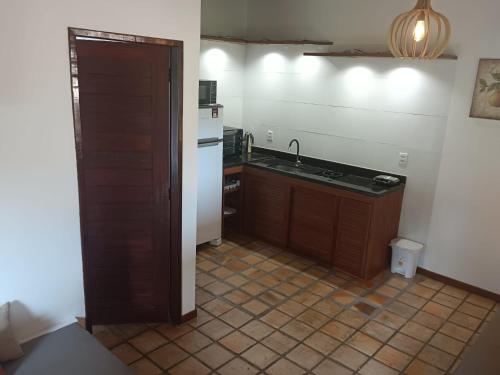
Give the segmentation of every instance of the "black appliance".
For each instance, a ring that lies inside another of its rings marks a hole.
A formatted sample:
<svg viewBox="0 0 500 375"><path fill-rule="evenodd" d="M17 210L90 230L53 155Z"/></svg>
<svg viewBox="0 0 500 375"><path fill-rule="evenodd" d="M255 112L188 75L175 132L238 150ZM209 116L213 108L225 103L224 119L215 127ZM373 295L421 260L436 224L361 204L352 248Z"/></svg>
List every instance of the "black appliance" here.
<svg viewBox="0 0 500 375"><path fill-rule="evenodd" d="M400 183L400 179L396 177L388 175L380 175L373 178L373 182L377 185L380 185L390 187L398 185Z"/></svg>
<svg viewBox="0 0 500 375"><path fill-rule="evenodd" d="M330 179L337 179L344 176L344 174L340 172L329 170L325 169L318 174L321 176Z"/></svg>
<svg viewBox="0 0 500 375"><path fill-rule="evenodd" d="M213 105L217 103L217 81L203 80L199 80L199 105L202 106Z"/></svg>
<svg viewBox="0 0 500 375"><path fill-rule="evenodd" d="M238 128L228 127L224 126L223 135L223 154L224 158L228 157L232 157L236 156L239 157L242 155L243 137L243 130Z"/></svg>

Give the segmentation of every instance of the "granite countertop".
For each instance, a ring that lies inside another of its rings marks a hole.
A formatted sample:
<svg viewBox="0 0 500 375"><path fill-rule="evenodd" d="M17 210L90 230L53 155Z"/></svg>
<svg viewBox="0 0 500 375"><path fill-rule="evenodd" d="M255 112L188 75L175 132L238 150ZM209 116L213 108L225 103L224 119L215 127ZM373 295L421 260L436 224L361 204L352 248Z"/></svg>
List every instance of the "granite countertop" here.
<svg viewBox="0 0 500 375"><path fill-rule="evenodd" d="M250 154L248 154L228 157L224 158L224 168L226 168L238 166L253 162L272 158L272 155L257 152L253 152Z"/></svg>
<svg viewBox="0 0 500 375"><path fill-rule="evenodd" d="M363 168L345 164L307 157L301 156L302 165L301 170L294 170L293 164L296 156L292 154L278 151L255 147L253 152L248 155L224 158L224 168L245 165L274 172L286 176L305 180L373 197L380 197L405 188L407 177L386 172ZM397 185L392 187L387 187L373 184L372 178L381 174L390 175L399 178L401 182ZM328 176L324 176L322 172L326 170L330 172L332 171L339 174L334 177ZM287 166L292 167L287 170Z"/></svg>

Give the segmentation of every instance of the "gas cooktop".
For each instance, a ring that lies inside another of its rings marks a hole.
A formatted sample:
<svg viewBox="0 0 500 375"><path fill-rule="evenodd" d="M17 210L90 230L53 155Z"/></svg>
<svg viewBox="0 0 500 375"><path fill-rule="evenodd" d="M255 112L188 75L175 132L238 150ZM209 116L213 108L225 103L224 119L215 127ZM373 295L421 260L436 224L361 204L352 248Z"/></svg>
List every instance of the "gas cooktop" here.
<svg viewBox="0 0 500 375"><path fill-rule="evenodd" d="M342 177L344 174L340 172L329 170L324 170L317 174L317 175L330 179L336 179Z"/></svg>

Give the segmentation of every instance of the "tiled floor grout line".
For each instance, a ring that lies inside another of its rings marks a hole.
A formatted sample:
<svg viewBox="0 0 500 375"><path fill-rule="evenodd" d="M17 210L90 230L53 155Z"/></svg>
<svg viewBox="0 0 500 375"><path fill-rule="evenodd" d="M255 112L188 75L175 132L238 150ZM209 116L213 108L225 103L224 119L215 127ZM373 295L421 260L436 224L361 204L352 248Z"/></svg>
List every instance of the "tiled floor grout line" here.
<svg viewBox="0 0 500 375"><path fill-rule="evenodd" d="M414 355L411 355L413 360L408 363L401 371L402 374L407 370L415 359L418 359L424 362L429 363L424 360L419 358L419 354L425 349L427 345L434 347L431 343L432 340L438 333L458 341L461 341L440 331L440 330L453 314L458 311L461 305L466 302L471 293L467 293L460 301L460 303L457 307L453 308L449 306L443 305L433 300L433 298L439 293L447 294L441 290L447 285L443 284L439 289L434 289L432 296L428 298L426 303L419 308L408 318L406 318L394 312L393 313L406 319L405 324L410 321L420 312L427 312L423 310L427 303L431 301L448 308L452 310L447 318L445 319L439 317L442 321L442 323L438 329L434 330L434 333L424 342L416 339L423 344L422 348ZM473 335L465 342L463 342L464 346L457 356L447 352L449 354L455 357L455 359L445 373L447 373L453 369L454 364L460 359L460 355L466 350L468 345L485 320L483 320L481 324L473 331ZM407 285L404 289L400 290L398 294L394 296L395 300L408 306L415 308L414 306L408 305L397 298L406 292L414 294L407 290L411 285ZM404 325L397 330L392 334L385 344L397 349L389 343L398 333L405 335L401 330L404 326ZM377 353L385 346L381 346L373 355L371 358L375 359ZM494 305L488 310L488 314L494 309ZM441 350L440 348L435 347L436 349ZM410 355L409 353L404 352L405 354ZM364 324L370 323L368 322Z"/></svg>
<svg viewBox="0 0 500 375"><path fill-rule="evenodd" d="M289 268L289 265L301 257L292 256L290 260L287 263L278 265L279 266L271 271L265 271L256 266L261 263L266 261L270 261L274 262L273 257L280 255L281 251L277 253L272 255L272 257L261 261L254 264L250 264L245 261L244 257L240 260L246 263L251 267L257 268L266 273L258 278L260 279L268 275L273 276L272 273L278 269L285 267ZM316 283L321 282L328 273L328 272L321 277L313 277L311 282L302 287L292 283L294 285L299 289L290 295L284 297L284 299L274 306L274 308L290 300L293 300L293 297L298 295L301 293L306 292L306 287ZM320 326L318 328L312 327L313 331L302 339L302 343L322 328L331 322L337 316L343 312L341 310L333 316L328 318L330 319ZM299 340L291 349L282 354L276 353L278 355L277 359L272 362L262 370L268 369L281 359L283 358L287 358L286 356L301 344ZM266 286L267 289L274 289L281 284L289 282L293 278L297 275L291 275L284 278L277 284L271 287L270 286ZM323 296L317 296L322 299L327 299L337 291L341 288L336 285L332 291ZM295 269L296 272L300 273L304 272L309 269L318 266L313 263L305 268L299 269ZM256 342L253 346L246 349L245 352L258 344L263 340L273 334L275 332L271 332L268 336L263 337L260 341ZM296 339L289 335L285 332L281 332L280 330L273 327L273 331L280 331L280 333L296 341ZM264 316L269 312L266 310L255 318L260 320ZM305 324L310 327L306 322L303 322L297 319L301 314L295 317L291 316L290 322L294 320L298 320L300 322ZM310 369L304 368L304 370L311 371L321 364L323 360L318 363ZM325 357L336 362L333 358L327 357L337 349L335 349L326 356L321 353L323 357ZM263 291L256 296L252 296L260 300L259 296L260 296L268 291ZM305 306L307 310L313 308L311 307L320 301L318 300L311 306ZM344 305L343 308L347 309L347 306L352 306L352 303L348 304L349 305ZM249 280L249 282L256 282L260 284L258 280ZM201 288L207 291L204 287L210 285L210 283ZM349 283L352 279L350 280L345 280L345 283ZM241 274L245 271L240 271L236 274ZM224 252L225 253L229 252L232 250L230 249ZM224 295L218 297L224 298L225 293ZM361 296L354 296L353 297L357 298ZM337 305L341 308L343 306ZM241 286L247 285L246 283ZM244 277L246 275L240 275ZM210 293L209 291L206 292Z"/></svg>
<svg viewBox="0 0 500 375"><path fill-rule="evenodd" d="M287 354L292 351L299 345L300 345L300 342L297 342L290 350L284 353L278 357L275 361L270 364L265 368L273 367L271 366L281 358L279 357L286 357L286 353ZM263 340L271 335L272 335L273 331L267 335L263 337L262 337L260 341L256 341L253 345L245 349L245 351L246 351L258 344ZM162 347L171 343L175 344L177 347L179 346L174 343L176 342L170 342L170 339L162 335L164 338L168 340L165 344L153 350L154 351ZM261 261L254 264L250 264L244 261L246 260L242 259L238 259L243 261L251 266L255 266L263 262L267 261L266 259L262 259ZM305 287L303 287L288 297L288 299L294 298L292 297L297 294L301 292L299 291L304 291ZM274 288L284 282L286 282L291 278L295 276L295 275L286 278L281 282L273 287L271 288ZM150 360L157 365L159 364L155 362L154 361L154 360L147 355L151 353L147 353L143 354L143 356L148 358ZM277 268L284 267L291 263L295 260L290 260L290 261L277 267ZM219 338L215 341L219 341L221 340L225 337L230 335L235 332L231 330L231 332L224 336ZM249 323L246 323L241 326L240 327L235 329L235 331L239 331L240 333L244 334L246 333L240 331L240 328L244 327L244 326ZM198 353L205 349L205 347L194 353L190 354L190 356L194 356ZM222 314L218 316L214 316L213 314L209 314L215 318L216 319L220 320L219 317L224 314ZM263 291L256 296L252 296L255 298L265 293L267 291ZM329 323L327 322L321 326L316 329L319 331L325 325ZM297 272L302 272L309 268L308 266L307 268L301 269L302 270L297 269ZM272 271L265 271L259 268L259 270L266 272L266 274L270 275ZM303 341L305 340L309 337L314 334L314 331L312 333L303 339ZM225 363L219 366L216 370L219 368L224 366L227 362L225 362ZM223 299L223 295L219 296L215 295L214 298L222 297ZM211 282L203 286L207 286L211 284L216 281ZM241 272L236 272L233 274L239 274L243 272L244 271L239 271ZM325 296L322 298L327 298L327 296L333 293L334 292L332 292ZM199 328L206 324L208 324L210 321L201 325ZM287 335L286 333L281 333L283 334L291 338L293 337ZM202 288L207 292L213 295L211 292L207 291L202 287L200 288ZM264 313L260 314L257 314L261 317L262 317ZM292 320L296 320L296 317L292 317ZM275 331L279 331L278 330L273 327L274 332ZM332 319L336 316L342 312L337 313ZM317 279L315 280L316 282L320 280L322 279ZM274 254L273 256L278 255L280 254L278 252L278 254ZM208 337L209 338L212 342L212 337ZM240 354L236 354L240 357L242 356ZM265 309L265 313L269 312ZM226 266L223 264L219 265L222 266ZM252 279L247 281L252 282ZM232 301L228 301L232 304L233 304ZM183 335L180 336L176 338L179 338L183 336ZM142 354L142 352L136 348L134 349L137 349ZM128 339L130 340L134 337L132 337ZM311 282L312 285L315 281ZM237 259L239 258L237 257L233 257ZM248 283L246 283L242 285L246 285ZM162 333L155 330L156 331L161 334ZM138 334L139 336L142 332ZM130 344L133 346L133 344L129 343ZM268 287L266 288L270 288L272 287ZM314 329L314 327L310 327L312 328ZM229 252L230 250L226 251ZM264 277L264 274L263 276L260 277ZM260 321L260 318L256 318L259 319ZM202 333L203 335L203 332L199 332ZM244 358L241 359L245 360ZM280 303L282 302L281 300ZM237 307L232 307L235 308Z"/></svg>
<svg viewBox="0 0 500 375"><path fill-rule="evenodd" d="M412 320L419 312L425 312L423 309L427 303L431 301L442 306L449 308L451 311L447 318L439 318L443 321L439 328L435 330L428 340L424 342L420 341L425 345L414 355L414 358L424 361L417 356L424 350L426 345L434 346L430 343L436 334L440 334L461 342L464 345L461 351L456 355L449 353L447 353L455 357L455 359L448 370L444 372L448 373L452 369L454 365L460 358L462 353L466 350L474 336L485 322L486 320L482 320L480 325L474 330L472 336L465 342L448 335L440 330L449 320L449 319L454 313L459 312L458 309L466 302L468 297L472 295L471 293L467 293L464 297L460 299L460 304L453 308L447 305L443 305L433 299L437 294L441 293L449 295L441 290L447 285L443 284L439 289L434 289L434 294L428 299L426 304L422 305L412 316L407 319L407 322ZM401 296L404 292L412 293L406 290L410 287L408 286L398 294L395 298L398 301L404 304L406 304L398 299L397 296ZM398 333L403 334L400 327L391 337L393 337ZM494 309L494 304L488 311L487 317ZM404 372L411 364L411 361L402 371ZM415 308L414 306L408 305L409 306ZM442 350L439 348L435 347L437 349ZM473 318L480 319L475 317ZM481 306L477 306L482 308Z"/></svg>
<svg viewBox="0 0 500 375"><path fill-rule="evenodd" d="M207 284L202 287L201 287L204 291L210 293L211 295L215 295L204 288L205 287L217 281L223 282L223 283L227 285L226 279L233 276L234 275L239 275L247 280L248 281L241 285L236 287L233 285L231 285L232 288L238 290L247 294L250 295L250 293L240 289L240 287L249 284L247 283L255 282L255 280L252 280L248 279L245 275L241 275L243 271L236 271L238 272L233 271L233 273L222 280L216 280ZM241 355L245 352L251 349L257 345L262 343L260 342L269 336L274 332L272 332L265 336L260 340L256 340L252 337L250 337L255 343L244 349L241 353L237 353L230 350L230 352L234 353L239 358L244 361L248 363L253 367L255 366L248 361ZM223 337L216 341L218 341L222 340L225 337L229 336L235 332L239 332L244 335L248 337L248 336L245 332L241 332L240 329L248 324L250 322L245 322L244 324L237 328L234 327L230 325L231 327L235 329ZM214 296L215 300L217 298L224 298L225 301L228 301L231 306L233 306L232 309L227 311L228 312L232 311L234 309L241 305L236 304L224 297L224 295L225 295L231 292L227 292L219 296L216 295ZM244 258L238 259L240 257L232 257L238 260L242 261L250 267L252 267L257 264L259 264L267 260L264 258L259 262L252 264L249 263L243 259L251 254L249 254L242 257ZM266 309L262 314L258 314L257 316L251 312L243 308L243 309L247 311L247 313L250 313L253 318L251 321L255 319L257 319L260 321L259 317L263 316L264 312L267 313L269 309ZM226 312L223 313L217 316L209 312L206 313L209 313L215 319L222 321L222 320L218 318L220 317L226 313ZM261 299L257 298L264 293L266 292L262 290L262 292L252 296L250 300L254 298ZM232 357L229 361L213 370L215 371L214 372L221 368L227 363L233 360L233 358ZM237 248L239 247L232 247L226 251L224 251L224 255L225 254L230 251ZM223 264L217 263L219 267L223 267L228 268ZM201 327L211 322L213 320L211 320L199 326ZM266 273L264 274L268 274L268 273L262 270L260 270ZM201 307L199 308L203 308L204 303ZM276 330L273 326L273 331ZM209 304L210 301L205 302ZM278 357L277 361L281 358L279 357ZM207 274L209 273L211 272L207 272ZM248 299L247 302L249 301ZM278 354L280 353L275 353Z"/></svg>
<svg viewBox="0 0 500 375"><path fill-rule="evenodd" d="M279 331L282 334L298 342L293 345L290 349L282 354L276 352L270 348L268 348L278 355L276 359L260 370L263 371L270 368L281 359L287 358L287 354L291 352L301 344L297 339L289 335L285 332L281 332L278 328L272 327L273 331L268 334L251 346L245 349L244 352L249 350L259 344L265 339L270 336L275 332ZM301 292L306 292L305 287L300 287L295 284L291 284L296 286L298 289L297 291L288 296L284 296L284 301L280 301L277 305L273 306L275 310L279 305L293 299L293 296L297 295ZM322 327L328 324L331 320L326 322L318 328L310 327L315 330L308 335L303 338L302 342L303 342L313 335L316 331L320 331ZM285 278L273 287L266 286L266 288L271 289L275 289L279 285L289 281L289 280L297 275L292 275ZM271 261L273 258L267 259L262 259L262 261L254 264L250 264L245 261L244 258L239 260L241 260L250 265L250 267L255 267L259 264L266 261ZM256 317L259 321L263 320L261 318L265 316L269 311L267 308L263 313L257 315ZM274 270L276 270L283 267L287 267L290 263L292 263L297 259L293 259L286 263L279 266ZM295 270L300 273L312 267L316 266L314 264L309 267L299 270L300 269ZM289 324L292 320L297 320L297 317L293 317L283 312L292 319L283 325ZM316 278L309 284L315 284L313 283L318 282L323 279ZM264 291L253 297L260 300L259 296L267 292ZM326 298L330 295L334 293L334 290L323 297L317 296L321 298ZM261 270L267 275L272 275L272 271L265 271ZM260 284L258 281L253 280L249 280L249 282L256 282ZM240 328L244 326L249 323L244 323L241 327L237 329L239 331ZM340 310L336 315L330 318L332 319L339 314L340 314ZM306 371L311 371L311 369L302 368ZM273 257L280 254L281 253L273 254ZM239 271L237 274L243 273L245 271ZM306 306L306 310L313 307ZM266 275L264 275L258 278L260 279ZM242 352L238 355L241 357ZM220 297L224 298L224 295L220 296ZM240 331L241 333L246 335L245 333ZM323 362L321 360L318 365ZM303 322L302 323L307 325L307 323ZM241 286L247 285L246 283ZM204 287L201 288L205 290ZM232 332L228 334L229 336ZM211 284L207 284L206 286ZM268 324L264 322L264 324ZM244 275L241 276L245 277ZM315 368L316 366L312 367ZM348 280L345 281L348 282Z"/></svg>
<svg viewBox="0 0 500 375"><path fill-rule="evenodd" d="M360 374L368 363L373 360L392 368L374 357L387 346L399 351L409 357L409 361L402 370L393 369L403 374L417 359L434 367L436 366L418 357L429 346L452 357L453 361L444 373L449 374L488 323L488 318L496 308L495 302L488 309L480 300L468 301L472 293L467 293L459 298L442 290L448 285L441 283L433 288L423 283L431 278L407 280L402 288L390 283L396 276L385 272L371 283L365 283L335 270L331 270L318 263L262 242L249 239L248 241L224 241L223 248L203 247L196 256L197 272L196 292L204 294L203 302L196 305L209 319L199 323L184 323L190 330L170 339L159 330L160 325L146 325L132 336L121 336L118 343L109 347L111 351L121 345L128 344L139 353L140 357L127 365L132 365L144 359L152 363L165 374L191 358L207 366L211 373L215 373L237 359L264 373L284 359L300 367L307 373L312 373L328 360L343 367L347 366L332 356L343 345L362 354L364 360L353 373ZM421 321L414 321L415 317L422 312L438 318L440 323L436 329L428 328L433 333L424 341L401 331L411 322L422 325ZM478 320L479 324L474 330L448 320L466 303L486 311L484 318L478 318L465 312L460 313ZM187 355L165 369L149 355L168 345L172 345ZM149 330L156 332L166 341L154 349L144 353L130 341ZM196 355L215 344L232 354L214 368ZM287 356L301 345L319 354L319 361L309 369ZM262 368L242 356L258 345L262 345L277 356ZM250 337L254 342L238 354L221 343L223 339L237 332ZM177 344L178 340L192 332L203 335L210 343L195 351L188 350ZM414 354L410 354L389 344L398 333L417 341L422 347ZM457 355L451 354L430 343L438 333L464 345ZM305 342L319 332L339 344L325 353ZM293 340L293 344L285 351L278 353L264 341L276 333ZM381 345L371 354L354 346L353 337L359 334L366 335ZM447 322L472 332L466 342L440 331ZM333 322L338 322L352 330L347 337L337 338L322 329ZM362 330L373 321L390 329L392 333L386 338L380 338L375 334L366 333ZM294 321L309 327L307 335L301 338L290 335L283 328ZM211 323L218 322L230 327L230 331L220 337L200 330ZM382 321L374 320L386 311L404 320L396 330ZM241 330L255 321L271 329L264 336L248 334ZM431 302L451 310L445 319L423 310ZM247 314L249 318L243 322L228 323L222 316L234 310ZM287 316L286 321L271 325L263 318L277 310ZM441 293L458 301L455 307L443 304L434 299ZM313 326L307 318L306 312L322 314L326 320ZM244 305L251 301L259 301L267 307L264 311L248 310ZM424 301L420 307L399 299L407 293ZM428 297L413 293L410 289L419 285L434 292ZM227 296L235 292L244 293L248 298L238 303L229 300ZM347 310L362 318L363 323L359 325L346 316L339 319ZM300 312L277 308L290 302L300 305ZM353 298L345 304L333 297L341 291ZM257 285L263 289L254 295L242 288L250 284ZM389 296L378 290L383 286L388 286L398 290L396 294ZM319 304L327 301L339 310L322 310ZM236 276L243 278L244 282L233 284L226 280ZM217 289L205 289L216 282L222 285L220 294ZM360 303L366 304L374 309L370 314L361 306L354 308ZM198 267L205 261L213 262L214 268ZM380 303L367 297L373 295L380 296L384 302ZM236 264L232 268L227 266L234 261L243 262L245 269ZM198 285L198 278L205 274L208 281ZM229 309L217 309L217 303L226 304ZM213 311L204 306L214 301ZM290 291L285 291L285 284L293 285ZM396 302L406 309L397 311ZM280 297L273 301L272 293L276 293ZM326 292L321 289L322 285L332 290ZM244 259L252 255L260 259ZM281 269L283 274L276 275ZM310 289L318 285L318 289ZM237 255L239 250L243 255ZM262 265L268 262L272 265Z"/></svg>
<svg viewBox="0 0 500 375"><path fill-rule="evenodd" d="M482 328L484 324L489 323L487 320L489 314L493 312L495 308L495 304L493 304L491 308L488 311L488 313L475 330L473 330L473 334L471 336L464 344L464 346L458 355L457 355L455 360L447 373L453 373L451 372L454 368L456 363L461 361L466 350L470 349L470 348L473 344L471 346L471 343L474 339L475 335L480 334L480 332L479 332ZM473 295L470 293L464 298L464 302L465 302L468 296ZM455 309L455 313L458 309L458 306L456 311Z"/></svg>
<svg viewBox="0 0 500 375"><path fill-rule="evenodd" d="M432 338L438 333L440 328L444 325L447 319L442 319L443 321L440 327L434 331L434 332L423 344L420 350L414 355L412 359L401 371L403 375L406 371L416 359L420 360L419 355L426 347L427 345L431 345ZM433 295L428 299L426 303L415 312L407 321L408 322L420 312L426 312L422 310L430 300L431 301L434 296L435 297L444 286L444 283L439 289L435 290ZM456 309L450 313L448 317L450 317L454 313ZM401 327L394 335L400 333ZM429 364L434 367L436 367L433 364ZM399 296L403 293L401 293L397 296ZM404 289L406 290L409 286ZM463 300L465 300L465 296Z"/></svg>
<svg viewBox="0 0 500 375"><path fill-rule="evenodd" d="M409 288L409 284L405 289L400 290L400 292L393 298L398 301L399 301L397 297L401 296L404 292L407 292L412 293L406 290ZM400 329L394 332L394 333L386 342L387 345L391 345L389 343L390 339L399 333L400 333ZM402 317L407 320L405 321L410 321L412 317L414 317L419 311L423 311L419 308L413 315L408 318ZM371 356L369 356L367 362L370 358L374 358L378 352L379 351L384 347L382 346ZM433 300L431 298L435 296L440 290L443 286L439 289L437 291L436 289L434 293L428 301L429 301ZM354 333L347 338L345 344L350 346L347 342L347 340L353 336L356 332L356 330ZM320 329L329 323L328 321L321 326L316 330L322 330ZM440 331L436 331L427 342L431 341L433 336ZM372 317L374 317L374 318L378 315L382 313L384 311L380 311ZM349 306L352 306L352 303L348 305L344 305L344 308L348 309ZM335 292L332 292L327 295L326 294L324 298L329 298L327 297ZM333 319L340 314L342 313L340 311L339 313L335 315L335 316L331 318ZM369 321L366 321L363 326L369 323ZM257 263L253 265L255 266L261 263ZM360 328L356 328L357 331L360 330L361 326ZM303 341L307 339L310 335L305 338L304 339ZM456 309L451 312L452 313L456 311ZM272 364L267 367L268 368L272 366ZM415 308L413 307L415 306L410 306L408 305L407 306ZM395 314L400 316L400 315L394 312ZM314 332L310 334L313 336ZM264 293L266 292L262 292L260 295ZM294 295L298 293L300 292L296 292ZM358 349L354 348L352 349L356 350ZM408 365L408 367L411 363L411 361ZM292 348L290 351L294 350ZM417 354L415 357L419 356ZM293 298L292 296L289 298ZM423 350L424 346L421 350ZM305 271L306 269L302 270ZM465 300L466 298L462 299ZM424 304L422 307L425 306ZM295 348L298 344L294 347ZM304 290L303 287L302 290ZM283 355L286 356L286 354ZM289 280L284 280L287 281ZM403 303L405 302L400 302Z"/></svg>
<svg viewBox="0 0 500 375"><path fill-rule="evenodd" d="M348 339L352 337L356 332L357 331L359 331L361 327L357 328L354 329L356 329L346 340L343 344L347 345L354 349L354 350L358 351L358 349L354 348L347 343ZM363 296L357 296L354 301L348 304L342 306L347 310L351 308L353 306L354 302L357 298L361 298ZM336 292L334 291L340 288L336 286L336 289L329 293L323 296L322 298L327 299ZM272 286L273 289L277 287L279 285L284 282L288 282L288 280L295 276L289 276L273 287ZM293 299L293 296L299 294L301 290L302 291L305 291L305 287L299 288L301 289L288 297L289 299ZM397 300L396 296L399 296L404 293L409 286L409 284L405 289L401 290L400 291L393 299ZM331 320L324 323L324 324L317 328L317 331L321 331L321 327L322 328L328 324L329 324ZM332 320L334 320L336 316L340 315L343 311L339 311L335 316L331 317ZM315 331L313 331L313 332L302 340L303 341L304 341L315 333ZM377 312L373 317L374 318L383 312L383 310ZM273 363L277 362L280 359L278 359L272 363L267 367L265 369L272 367ZM300 344L296 344L293 348L288 351L287 353L291 352L294 348L298 346ZM373 354L374 355L368 357L367 361L375 356L378 351L377 352ZM249 265L258 268L257 265L261 263L261 262L251 265ZM311 267L306 268L301 270L301 272L305 272L306 270L310 268ZM316 282L319 282L324 279L322 278L318 279L316 279ZM399 331L396 331L391 338L396 335ZM289 262L284 265L281 266L284 267L289 264L291 263ZM315 368L321 364L321 362L316 366L311 369L312 370ZM292 320L297 320L297 317L293 317ZM266 274L270 275L272 271L270 271ZM363 324L363 326L369 322L370 321L368 321ZM381 350L384 346L383 344L379 350ZM390 340L390 337L387 341L387 345ZM286 353L282 356L286 358ZM266 292L263 292L258 295L261 295ZM309 284L308 285L312 284L315 282L314 281ZM350 282L346 279L346 283ZM243 257L242 261L245 261ZM204 286L211 285L209 284L208 284ZM436 291L434 294L438 293ZM416 314L418 311L414 313ZM229 249L228 252L230 251ZM370 288L373 289L375 288ZM361 353L364 354L366 353Z"/></svg>
<svg viewBox="0 0 500 375"><path fill-rule="evenodd" d="M409 283L404 289L400 289L398 294L393 297L394 301L392 301L392 302L396 301L412 308L414 308L417 310L411 316L407 318L403 316L400 315L396 312L390 311L393 313L403 318L408 322L419 312L423 311L422 308L430 301L432 301L440 305L441 305L440 303L433 300L432 298L436 296L437 294L441 292L445 285L444 284L438 289L436 289L428 288L433 290L435 292L427 299L426 297L426 303L419 308L418 309L414 306L409 305L402 301L400 301L398 297L399 297L405 293L409 293L415 296L423 298L425 298L412 293L407 289L409 289L411 285ZM432 346L431 342L433 337L438 333L439 333L453 339L455 338L449 336L444 333L443 333L438 330L436 330L432 336L425 342L422 343L424 344L418 353L414 355L414 359L418 358L418 354L425 349L426 345L427 344ZM370 355L367 361L371 358L375 358L376 354L386 345L393 347L390 343L391 339L399 333L403 334L405 333L400 332L400 331L402 327L397 330L396 330L392 336L390 336L388 340L371 356ZM368 324L370 320L366 321L361 327L357 328L355 332L350 336L346 339L346 343L345 344L358 351L360 351L358 349L354 348L350 345L347 343L348 339L352 337L356 332L356 331L360 331L362 326L363 327L367 324ZM462 304L467 300L467 297L471 294L467 294L461 300L461 304L452 310L449 316L450 316L455 312L456 312L461 305ZM289 276L273 287L267 287L275 289L278 285L285 282L287 282L294 276ZM298 295L301 291L305 291L305 287L303 287L298 291L288 297L289 298L293 299L293 296ZM335 293L335 289L333 291L327 294L328 295L321 296L322 298L327 299L333 294ZM353 306L354 302L351 303L343 306L346 310ZM383 313L382 309L375 314L371 317L374 318ZM253 264L249 266L254 267L258 268L257 265L267 260L263 260L263 261ZM317 279L310 284L312 284L315 282L320 282L325 279L322 278L324 277ZM328 324L330 322L326 322L316 330L321 331L321 328ZM409 367L411 365L412 361L410 361L407 365L403 370L403 371ZM312 266L301 270L301 272L305 272L306 270L310 268L315 266L313 264ZM287 263L280 266L281 267L285 267L293 261L291 261ZM267 275L272 275L272 271L265 271ZM443 319L443 324L442 322L440 329L444 323L448 321L448 319ZM340 311L339 313L335 315L335 316L331 318L333 319L340 314L342 313ZM265 293L265 291L256 296L253 297L259 298L257 297ZM467 341L464 345L464 349L461 350L465 350L465 349L467 345ZM458 356L457 358L453 363L451 367L453 367L454 362L460 358ZM451 307L444 305L441 306L443 306L451 309ZM243 259L239 259L245 262L244 257ZM346 280L347 284L350 280ZM362 295L357 297L362 298ZM313 336L314 332L310 334ZM307 336L304 340L308 337L310 337L311 336ZM242 274L242 271L238 272ZM210 285L210 283L206 285L204 286ZM342 286L338 287L336 288L338 289ZM373 290L376 288L370 288ZM292 319L297 319L297 317L296 317ZM406 353L404 354L411 355L407 353ZM440 350L442 349L436 348ZM276 256L276 253L275 255L272 256ZM272 260L272 257L271 259L268 260ZM447 293L442 292L445 294ZM491 310L487 311L490 312ZM230 251L229 249L228 252ZM260 276L263 277L265 276ZM247 284L242 284L245 285Z"/></svg>
<svg viewBox="0 0 500 375"><path fill-rule="evenodd" d="M261 342L270 336L274 333L278 331L282 334L298 342L287 351L282 354L276 352L270 348L269 349L273 352L277 354L277 358L273 361L268 364L267 366L259 370L264 371L270 368L282 358L287 358L286 355L291 352L302 343L285 332L280 332L278 328L272 327L273 330L268 334L259 340L255 340L254 338L250 336L256 342L247 348L241 353L237 353L237 356L244 360L247 360L241 355L245 352L251 349L259 344L266 346ZM288 262L284 264L278 265L279 266L272 271L265 271L260 268L256 267L259 264L268 261L276 262L272 258L280 253L278 252L270 258L266 259L264 258L259 262L252 264L246 262L244 258L248 256L248 255L240 259L236 256L235 258L244 262L251 267L257 268L265 274L258 278L260 279L268 275L272 276L272 272L280 268L286 267L298 259L292 259ZM298 290L292 294L288 296L284 296L285 298L277 304L270 307L275 309L279 305L293 298L293 296L298 295L301 291L304 292L306 287L300 287L294 283ZM279 285L286 282L297 275L292 275L285 278L273 287L265 286L268 289L274 289ZM261 313L256 315L251 312L250 313L259 321L263 320L261 318L265 316L269 311L267 308L265 311ZM257 280L248 280L248 283L243 284L239 287L235 288L248 294L250 294L245 291L240 289L240 287L252 282L256 282L260 284ZM248 335L244 332L241 332L240 329L248 324L250 324L247 322L234 330L246 335ZM259 297L260 296L269 290L266 290L251 297L261 300ZM315 266L313 263L311 266L303 269L296 269L297 273L300 273L311 267ZM301 340L304 341L315 333L315 330L305 337ZM244 271L239 271L234 273L246 278L245 275L242 275ZM228 299L224 297L225 294L219 296L215 296L215 298L223 298L226 300ZM312 284L319 281L321 279L315 279L309 284ZM201 288L207 292L213 295L210 291L206 291L204 287L210 285L210 283ZM234 331L232 331L223 337L226 337L234 333ZM289 317L291 318L290 322L297 319L295 317ZM218 320L220 316L224 315L224 313L214 318ZM216 370L224 366L225 365L220 365ZM224 252L224 253L232 251L230 249ZM228 301L233 305L235 305L232 301ZM232 307L237 309L237 306ZM309 370L304 368L304 370L309 371ZM263 322L264 324L268 325L267 323ZM224 338L220 338L219 341L223 339ZM219 266L225 266L224 264ZM316 329L320 331L320 328ZM233 275L226 277L228 278ZM225 282L226 279L222 280ZM208 322L204 324L208 324Z"/></svg>
<svg viewBox="0 0 500 375"><path fill-rule="evenodd" d="M394 329L394 331L382 344L371 356L368 356L368 358L360 367L356 372L357 375L366 363L373 359L381 363L375 356L387 345L392 347L397 350L402 352L407 355L409 354L398 349L391 345L390 342L398 333L408 336L401 332L401 330L414 316L422 309L418 309L415 313L408 318L404 317L397 313L389 310L390 312L399 316L405 319L405 323L398 328L399 329ZM403 289L397 289L400 291L392 297L391 304L395 301L402 303L398 298L406 292L414 294L406 290L410 287L410 283ZM359 331L368 324L372 321L376 321L375 318L380 315L385 311L383 309L373 316L373 320L369 320L360 327ZM403 374L407 367L409 367L413 361L413 360L417 358L417 355L414 355L412 359L402 370L396 369L388 365L391 368ZM426 342L418 341L422 343L422 351L425 346L430 340L430 339ZM378 322L381 324L389 328L393 329L382 322ZM406 305L410 307L415 308L414 306ZM426 306L424 304L422 307Z"/></svg>

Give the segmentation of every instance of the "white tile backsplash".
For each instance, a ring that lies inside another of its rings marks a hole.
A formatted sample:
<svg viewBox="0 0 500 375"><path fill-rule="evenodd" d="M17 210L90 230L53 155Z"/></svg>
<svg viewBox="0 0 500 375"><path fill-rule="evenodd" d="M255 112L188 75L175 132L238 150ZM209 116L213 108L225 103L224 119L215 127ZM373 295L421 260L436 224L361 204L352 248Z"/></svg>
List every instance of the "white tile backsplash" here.
<svg viewBox="0 0 500 375"><path fill-rule="evenodd" d="M219 81L220 101L226 108L226 120L235 124L239 122L245 130L253 132L257 146L287 151L290 140L296 137L301 143L301 154L309 156L408 176L399 234L423 242L427 240L433 200L455 71L455 61L418 62L389 59L303 57L304 50L324 51L326 47L310 46L249 45L245 46L226 43L203 42L200 75L207 75ZM221 69L210 69L206 64L214 62L205 56L208 50L215 48L225 51L227 55L221 63ZM399 167L399 152L407 152L409 156L408 167ZM274 142L267 142L268 129L274 132Z"/></svg>
<svg viewBox="0 0 500 375"><path fill-rule="evenodd" d="M199 79L216 80L218 83L218 102L224 106L224 125L229 126L243 128L242 116L243 110L243 101L245 81L245 62L246 50L245 46L240 44L214 42L201 40L200 65Z"/></svg>

